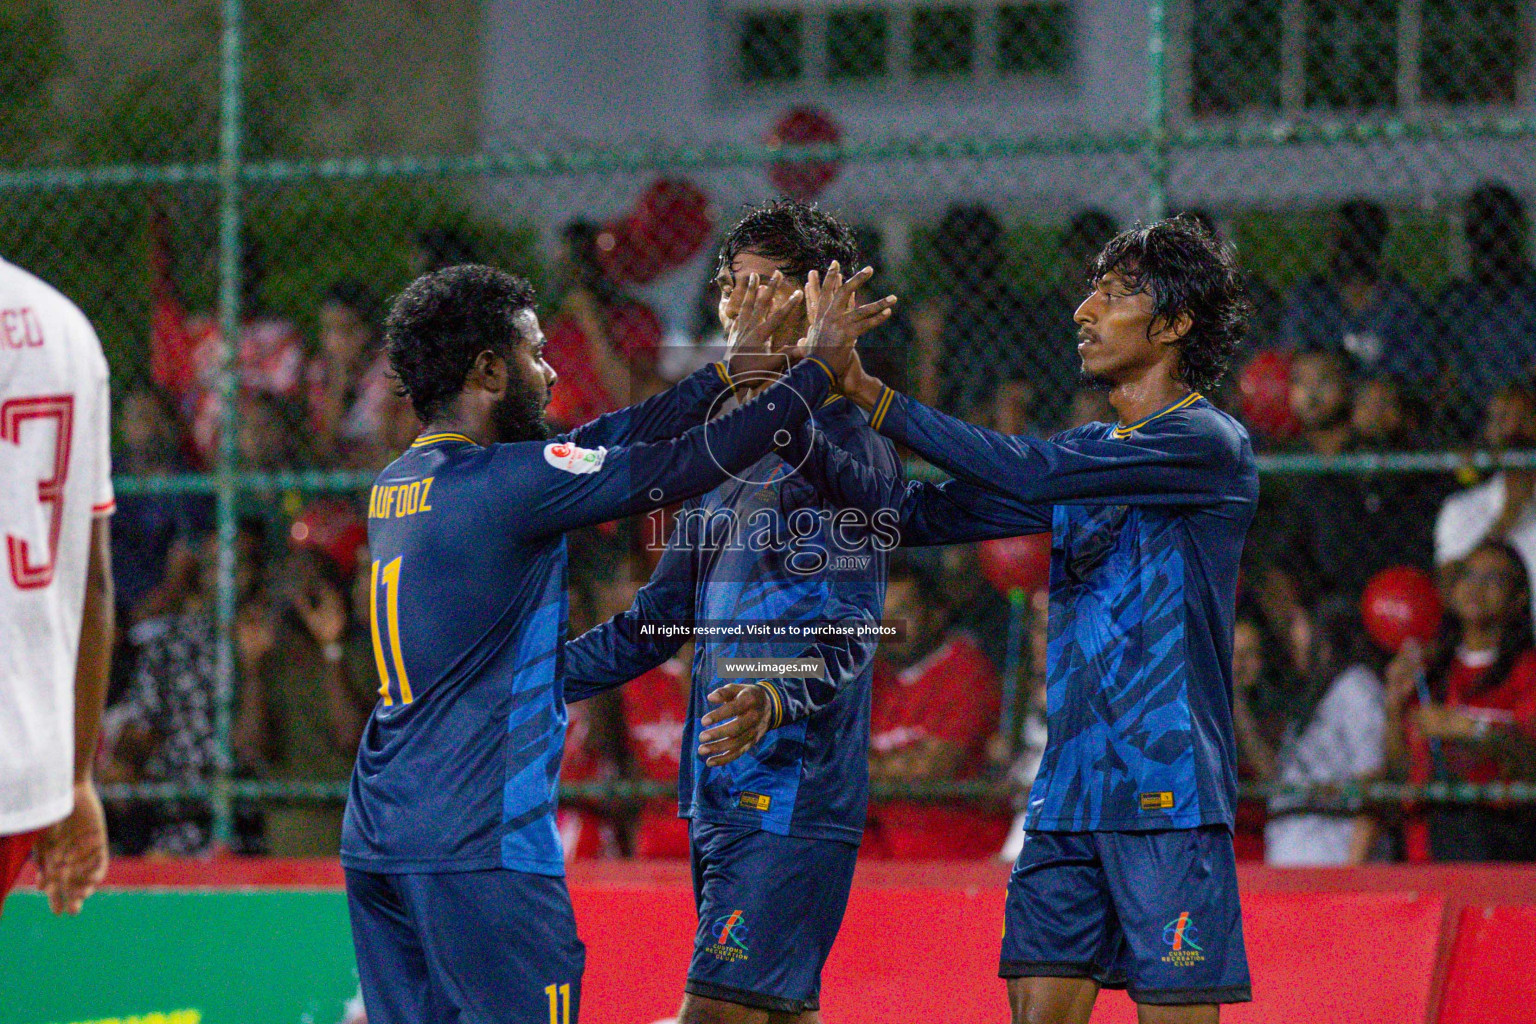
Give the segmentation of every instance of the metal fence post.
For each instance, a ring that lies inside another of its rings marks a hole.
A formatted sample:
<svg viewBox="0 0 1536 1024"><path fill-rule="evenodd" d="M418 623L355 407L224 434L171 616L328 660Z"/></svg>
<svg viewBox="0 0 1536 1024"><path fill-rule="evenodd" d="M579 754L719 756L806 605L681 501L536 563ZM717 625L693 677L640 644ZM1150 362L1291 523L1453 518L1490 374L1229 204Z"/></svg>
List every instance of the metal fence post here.
<svg viewBox="0 0 1536 1024"><path fill-rule="evenodd" d="M233 630L236 597L235 590L236 489L238 369L237 356L241 326L241 169L243 64L242 0L222 0L222 23L219 170L220 207L219 248L220 379L221 424L216 468L218 552L216 608L216 663L215 696L216 764L210 792L214 848L227 850L233 835L231 731L235 681Z"/></svg>
<svg viewBox="0 0 1536 1024"><path fill-rule="evenodd" d="M1148 175L1148 186L1146 218L1149 223L1166 217L1168 204L1169 155L1170 151L1167 108L1168 78L1166 60L1167 38L1167 0L1148 0L1147 8L1148 26L1147 58L1148 64L1145 155Z"/></svg>

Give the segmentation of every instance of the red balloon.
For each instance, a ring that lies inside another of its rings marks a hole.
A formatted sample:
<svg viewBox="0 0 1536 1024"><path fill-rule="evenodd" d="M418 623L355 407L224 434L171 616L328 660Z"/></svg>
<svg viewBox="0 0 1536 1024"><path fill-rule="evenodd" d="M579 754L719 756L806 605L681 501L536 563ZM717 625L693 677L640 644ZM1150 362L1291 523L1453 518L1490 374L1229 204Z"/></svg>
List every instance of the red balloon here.
<svg viewBox="0 0 1536 1024"><path fill-rule="evenodd" d="M978 545L978 559L983 575L1000 591L1005 593L1016 588L1032 593L1048 586L1051 560L1051 535L1047 532L985 541Z"/></svg>
<svg viewBox="0 0 1536 1024"><path fill-rule="evenodd" d="M840 127L830 114L812 106L797 106L791 108L779 117L765 138L765 144L775 148L784 145L837 143L841 137ZM842 165L836 161L780 161L769 165L768 175L772 183L787 196L803 201L809 201L831 184L839 175Z"/></svg>
<svg viewBox="0 0 1536 1024"><path fill-rule="evenodd" d="M1286 351L1267 350L1257 353L1244 368L1239 379L1242 413L1246 422L1259 432L1272 437L1290 437L1299 432L1299 426L1292 414L1289 401L1292 354Z"/></svg>
<svg viewBox="0 0 1536 1024"><path fill-rule="evenodd" d="M1361 614L1367 632L1376 643L1388 652L1396 653L1408 638L1427 643L1438 635L1442 616L1442 604L1435 583L1427 572L1411 566L1396 566L1377 573L1368 583L1362 595Z"/></svg>
<svg viewBox="0 0 1536 1024"><path fill-rule="evenodd" d="M639 199L629 225L637 244L654 253L664 267L674 267L685 263L706 244L714 227L708 196L691 181L679 178L658 178L646 190Z"/></svg>

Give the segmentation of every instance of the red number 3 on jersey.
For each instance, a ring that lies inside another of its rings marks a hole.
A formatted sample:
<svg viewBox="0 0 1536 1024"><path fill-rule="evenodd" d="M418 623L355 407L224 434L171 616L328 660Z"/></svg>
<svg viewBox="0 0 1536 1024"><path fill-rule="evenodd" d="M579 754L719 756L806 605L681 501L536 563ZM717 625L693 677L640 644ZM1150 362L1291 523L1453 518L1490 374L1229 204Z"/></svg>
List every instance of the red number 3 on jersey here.
<svg viewBox="0 0 1536 1024"><path fill-rule="evenodd" d="M7 534L5 538L11 577L17 589L34 589L47 586L52 582L64 511L63 504L64 488L68 473L73 421L73 397L68 395L13 398L0 405L0 441L21 445L23 430L35 421L55 421L52 474L37 482L37 500L48 508L50 517L46 558L38 562L26 540ZM33 429L44 425L34 424Z"/></svg>

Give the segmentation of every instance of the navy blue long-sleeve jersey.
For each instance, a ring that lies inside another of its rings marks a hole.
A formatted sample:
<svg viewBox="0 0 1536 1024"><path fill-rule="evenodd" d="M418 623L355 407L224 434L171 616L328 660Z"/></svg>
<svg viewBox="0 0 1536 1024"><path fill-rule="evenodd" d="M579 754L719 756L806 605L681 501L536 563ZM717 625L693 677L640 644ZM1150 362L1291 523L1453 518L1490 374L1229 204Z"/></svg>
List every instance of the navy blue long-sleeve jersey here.
<svg viewBox="0 0 1536 1024"><path fill-rule="evenodd" d="M905 482L867 467L803 429L798 455L809 455L803 469L832 500L857 508L894 510L904 545L944 544L1047 531L1052 533L1047 668L1048 743L1027 804L1026 828L1046 831L1147 830L1234 823L1236 747L1231 708L1232 633L1241 549L1258 500L1258 476L1250 442L1244 427L1196 394L1128 427L1095 422L1046 440L1007 436L964 423L886 390L871 420L880 431L956 477L944 483Z"/></svg>
<svg viewBox="0 0 1536 1024"><path fill-rule="evenodd" d="M781 835L860 842L868 799L867 760L872 663L878 639L866 629L880 622L893 530L830 506L790 462L771 455L681 511L663 557L631 608L566 645L566 698L576 701L631 680L671 657L687 638L646 635L645 626L664 622L706 626L733 623L829 624L850 631L809 642L786 637L702 636L695 641L690 715L685 727L679 785L679 815L710 822L743 824ZM696 754L700 718L714 707L705 697L725 681L716 673L719 658L822 658L828 671L824 678L767 680L779 722L758 745L731 764L711 768ZM816 430L882 473L900 475L892 444L870 428L864 413L846 399L836 398L815 412Z"/></svg>
<svg viewBox="0 0 1536 1024"><path fill-rule="evenodd" d="M700 425L728 382L721 367L707 367L666 393L580 428L565 439L481 446L459 434L425 435L380 474L371 493L369 524L372 635L381 695L362 737L344 820L341 857L344 866L379 872L445 872L502 867L552 876L564 873L554 814L566 719L561 678L567 611L565 531L658 507L702 493L761 458L777 432L797 429L827 396L832 375L817 361L808 361L751 403L704 426Z"/></svg>

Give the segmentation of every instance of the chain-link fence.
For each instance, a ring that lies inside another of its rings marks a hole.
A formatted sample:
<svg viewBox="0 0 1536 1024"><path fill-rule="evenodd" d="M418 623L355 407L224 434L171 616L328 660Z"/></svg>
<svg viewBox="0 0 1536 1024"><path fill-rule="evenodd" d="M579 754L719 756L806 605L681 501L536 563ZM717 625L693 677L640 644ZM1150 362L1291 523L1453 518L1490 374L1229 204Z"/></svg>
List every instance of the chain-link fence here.
<svg viewBox="0 0 1536 1024"><path fill-rule="evenodd" d="M1536 506L1529 503L1536 432L1536 280L1526 254L1533 137L1529 4L1438 0L1121 0L1089 7L1065 2L705 0L607 27L575 16L532 27L507 3L182 2L130 13L105 3L19 0L0 14L0 253L68 293L96 323L113 369L119 495L117 578L124 631L111 716L120 798L191 801L168 821L195 823L186 848L237 840L245 802L264 801L270 833L340 795L375 678L365 625L346 622L362 533L356 504L375 474L420 428L389 380L377 346L384 301L420 271L475 259L527 274L538 286L559 387L551 418L568 425L655 391L719 352L712 252L744 207L780 195L817 199L851 224L902 310L865 348L875 371L926 402L1004 431L1045 433L1112 414L1098 393L1078 386L1073 315L1089 258L1121 226L1184 211L1237 244L1257 308L1248 351L1214 400L1245 419L1261 449L1265 499L1247 553L1245 609L1268 642L1264 679L1290 677L1289 624L1339 594L1353 603L1383 569L1457 564L1483 539L1505 539L1536 562ZM971 628L1002 675L1005 749L1021 744L1035 689L1026 599L1009 603L976 580L1021 581L1031 570L965 551L946 558L948 618ZM642 577L656 531L634 523L573 540L574 619L595 620L627 577ZM1263 730L1277 744L1308 687L1276 683ZM922 791L998 800L1007 785L961 779ZM630 773L621 763L567 773L579 786Z"/></svg>

